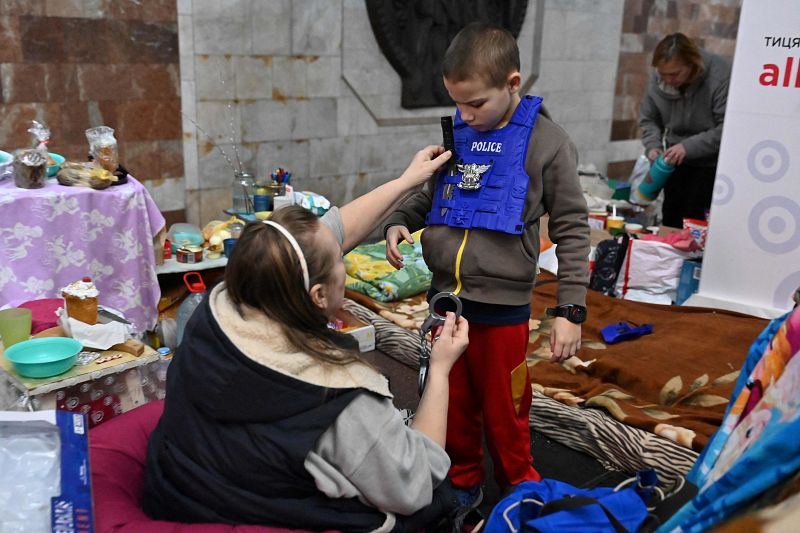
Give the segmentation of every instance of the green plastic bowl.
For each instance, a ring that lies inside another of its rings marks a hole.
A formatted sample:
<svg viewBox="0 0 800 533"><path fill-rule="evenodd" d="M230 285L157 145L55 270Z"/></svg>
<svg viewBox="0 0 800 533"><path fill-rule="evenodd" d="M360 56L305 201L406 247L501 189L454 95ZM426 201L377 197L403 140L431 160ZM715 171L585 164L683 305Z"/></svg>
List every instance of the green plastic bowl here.
<svg viewBox="0 0 800 533"><path fill-rule="evenodd" d="M47 176L52 177L56 175L59 170L61 165L65 162L65 158L58 154L49 152L49 156L55 161L55 164L48 166L47 171Z"/></svg>
<svg viewBox="0 0 800 533"><path fill-rule="evenodd" d="M23 341L15 344L5 350L5 357L12 362L18 373L23 376L33 378L44 378L58 375L64 373L74 366L77 355L82 350L82 344L75 339L64 337L44 337Z"/></svg>

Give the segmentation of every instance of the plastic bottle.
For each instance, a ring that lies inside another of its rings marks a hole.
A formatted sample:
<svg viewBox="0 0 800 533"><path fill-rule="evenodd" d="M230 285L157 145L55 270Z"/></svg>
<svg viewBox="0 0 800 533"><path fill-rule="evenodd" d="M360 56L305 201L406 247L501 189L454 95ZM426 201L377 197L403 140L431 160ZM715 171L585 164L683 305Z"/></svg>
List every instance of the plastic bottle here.
<svg viewBox="0 0 800 533"><path fill-rule="evenodd" d="M180 345L186 325L197 306L202 302L207 290L201 276L198 272L187 272L184 276L184 281L190 293L180 305L176 316L177 328L177 345Z"/></svg>
<svg viewBox="0 0 800 533"><path fill-rule="evenodd" d="M674 170L675 166L665 162L661 153L657 159L653 162L647 176L641 182L638 188L633 192L631 202L641 205L648 205L654 201L666 183L667 180Z"/></svg>

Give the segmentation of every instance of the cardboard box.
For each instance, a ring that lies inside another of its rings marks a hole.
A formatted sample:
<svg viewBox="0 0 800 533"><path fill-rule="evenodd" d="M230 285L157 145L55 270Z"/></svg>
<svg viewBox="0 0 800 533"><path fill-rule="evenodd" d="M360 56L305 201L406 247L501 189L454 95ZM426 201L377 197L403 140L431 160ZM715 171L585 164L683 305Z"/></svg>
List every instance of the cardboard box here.
<svg viewBox="0 0 800 533"><path fill-rule="evenodd" d="M41 505L36 506L36 516L28 514L25 519L28 526L39 525L42 529L30 528L39 531L46 528L45 523L50 522L48 530L54 533L93 533L93 517L90 478L87 417L83 414L61 411L39 411L35 412L0 412L0 423L3 427L3 441L11 447L27 441L36 440L37 448L58 450L53 458L61 466L55 470L40 449L39 460L33 462L42 472L27 472L34 487L39 487L46 476L53 476L58 471L60 490L50 498L49 505L44 504L48 494L38 494L42 499ZM23 491L28 484L18 478L16 490ZM0 521L14 519L6 515Z"/></svg>
<svg viewBox="0 0 800 533"><path fill-rule="evenodd" d="M693 294L698 291L702 268L702 262L699 260L687 260L683 262L676 294L676 304L681 305Z"/></svg>
<svg viewBox="0 0 800 533"><path fill-rule="evenodd" d="M340 331L350 334L358 341L359 347L359 351L366 352L374 350L376 346L375 339L375 329L373 325L367 324L346 311L341 310L336 313L336 317L343 322L343 326Z"/></svg>

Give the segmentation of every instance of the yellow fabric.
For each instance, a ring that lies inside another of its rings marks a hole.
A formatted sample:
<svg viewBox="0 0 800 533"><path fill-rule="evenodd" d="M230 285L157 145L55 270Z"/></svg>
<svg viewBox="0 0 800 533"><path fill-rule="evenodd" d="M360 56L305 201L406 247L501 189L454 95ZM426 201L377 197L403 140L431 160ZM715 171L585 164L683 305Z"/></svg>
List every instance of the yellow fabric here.
<svg viewBox="0 0 800 533"><path fill-rule="evenodd" d="M528 374L527 361L522 361L516 368L511 371L511 385L512 399L516 414L519 415L520 408L525 388L529 378Z"/></svg>

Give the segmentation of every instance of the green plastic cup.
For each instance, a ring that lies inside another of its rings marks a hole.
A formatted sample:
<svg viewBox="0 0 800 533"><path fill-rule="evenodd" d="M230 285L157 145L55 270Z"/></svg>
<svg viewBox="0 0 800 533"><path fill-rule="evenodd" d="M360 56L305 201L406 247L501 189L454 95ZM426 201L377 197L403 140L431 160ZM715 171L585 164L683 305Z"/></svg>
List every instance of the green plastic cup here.
<svg viewBox="0 0 800 533"><path fill-rule="evenodd" d="M32 323L32 314L30 309L18 308L10 308L12 309L0 310L0 339L5 349L19 342L26 340L30 338Z"/></svg>

